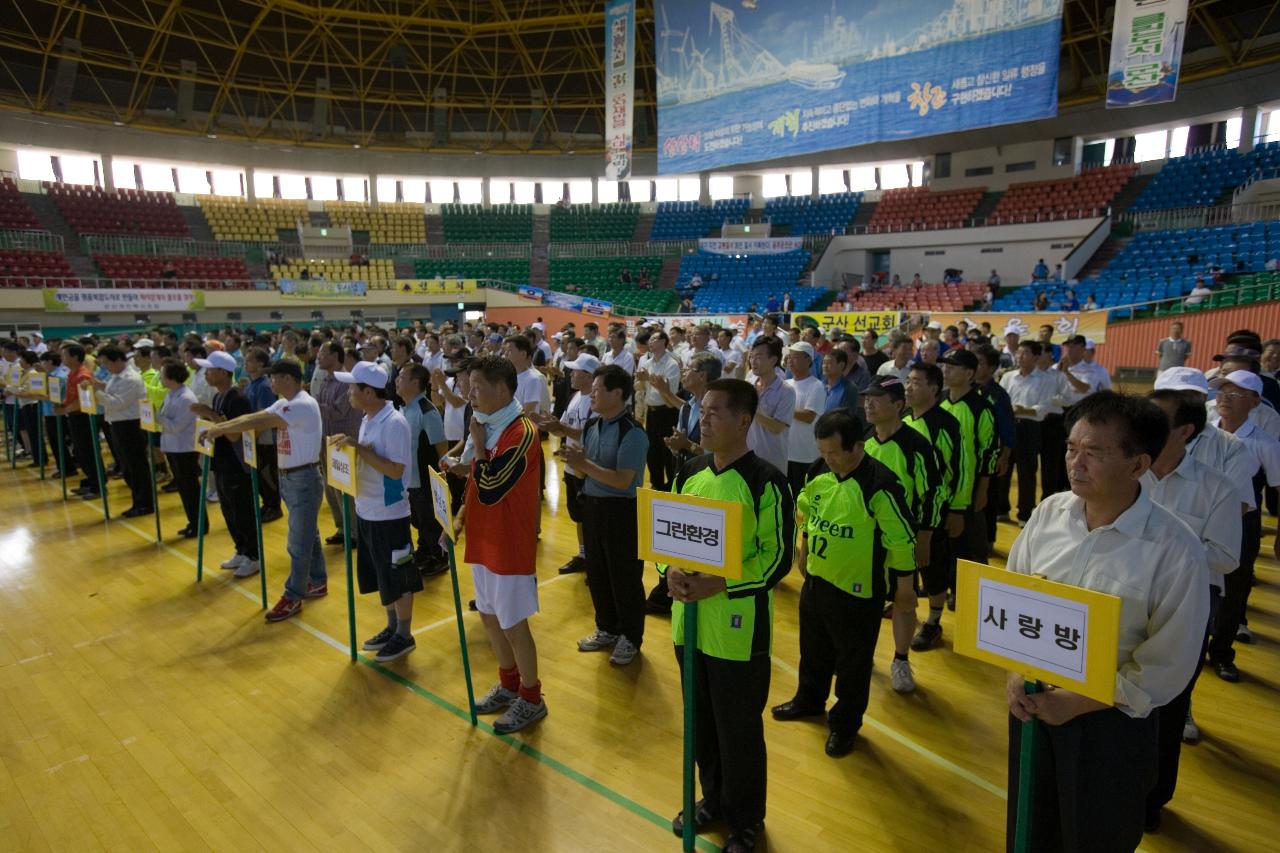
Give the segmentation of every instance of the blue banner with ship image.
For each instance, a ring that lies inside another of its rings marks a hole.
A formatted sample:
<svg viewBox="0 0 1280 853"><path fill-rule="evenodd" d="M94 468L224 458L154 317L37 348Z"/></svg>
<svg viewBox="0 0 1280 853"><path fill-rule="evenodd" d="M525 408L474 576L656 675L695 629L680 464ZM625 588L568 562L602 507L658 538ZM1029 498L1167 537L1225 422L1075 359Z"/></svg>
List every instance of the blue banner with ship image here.
<svg viewBox="0 0 1280 853"><path fill-rule="evenodd" d="M657 0L656 36L660 174L679 174L888 140L904 139L1056 116L1062 0L794 0Z"/></svg>

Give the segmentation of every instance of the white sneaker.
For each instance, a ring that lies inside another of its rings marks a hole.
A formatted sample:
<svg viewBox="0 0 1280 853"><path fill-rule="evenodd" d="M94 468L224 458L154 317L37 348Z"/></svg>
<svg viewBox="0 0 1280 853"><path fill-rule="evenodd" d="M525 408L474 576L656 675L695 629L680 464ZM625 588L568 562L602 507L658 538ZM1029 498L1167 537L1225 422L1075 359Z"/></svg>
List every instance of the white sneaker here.
<svg viewBox="0 0 1280 853"><path fill-rule="evenodd" d="M498 684L476 702L476 710L478 714L494 714L507 708L519 696L516 692L507 689Z"/></svg>
<svg viewBox="0 0 1280 853"><path fill-rule="evenodd" d="M219 498L216 491L212 491L206 494L206 503L219 503Z"/></svg>
<svg viewBox="0 0 1280 853"><path fill-rule="evenodd" d="M625 636L619 636L616 641L616 644L610 658L610 663L619 666L624 666L630 664L639 653L640 649L629 641Z"/></svg>
<svg viewBox="0 0 1280 853"><path fill-rule="evenodd" d="M1252 644L1254 641L1254 637L1247 625L1240 625L1237 630L1235 637L1236 641L1246 644Z"/></svg>
<svg viewBox="0 0 1280 853"><path fill-rule="evenodd" d="M235 570L233 576L236 578L246 578L257 574L260 570L260 565L258 561L250 560L246 558L242 564Z"/></svg>
<svg viewBox="0 0 1280 853"><path fill-rule="evenodd" d="M237 553L232 557L220 564L220 568L224 570L234 570L240 568L246 560L244 556Z"/></svg>
<svg viewBox="0 0 1280 853"><path fill-rule="evenodd" d="M1185 743L1194 744L1199 742L1201 738L1201 732L1189 711L1186 718L1182 735L1182 739Z"/></svg>
<svg viewBox="0 0 1280 853"><path fill-rule="evenodd" d="M518 696L507 709L493 724L494 730L501 734L516 732L547 716L547 708L545 700L534 704Z"/></svg>
<svg viewBox="0 0 1280 853"><path fill-rule="evenodd" d="M915 690L915 684L912 670L909 661L894 659L891 663L891 684L894 691L901 693L909 693Z"/></svg>
<svg viewBox="0 0 1280 853"><path fill-rule="evenodd" d="M596 629L591 635L578 641L577 645L579 650L583 652L590 652L603 650L614 646L619 640L618 636Z"/></svg>

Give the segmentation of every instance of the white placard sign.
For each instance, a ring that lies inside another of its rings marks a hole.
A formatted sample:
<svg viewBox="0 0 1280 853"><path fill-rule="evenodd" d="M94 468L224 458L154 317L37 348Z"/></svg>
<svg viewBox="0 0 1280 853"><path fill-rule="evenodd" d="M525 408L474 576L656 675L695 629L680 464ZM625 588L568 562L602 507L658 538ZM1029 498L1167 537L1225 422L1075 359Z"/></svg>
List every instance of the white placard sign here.
<svg viewBox="0 0 1280 853"><path fill-rule="evenodd" d="M978 581L978 610L982 620L978 623L976 643L978 648L992 653L1025 661L1067 679L1082 683L1086 676L1089 607L1085 604L1007 584L985 577Z"/></svg>
<svg viewBox="0 0 1280 853"><path fill-rule="evenodd" d="M138 404L140 428L144 431L149 432L159 432L160 428L157 424L156 414L152 405L149 400L141 400Z"/></svg>
<svg viewBox="0 0 1280 853"><path fill-rule="evenodd" d="M450 540L454 540L454 536L451 498L446 480L443 475L434 470L428 470L434 516L441 525L444 533Z"/></svg>
<svg viewBox="0 0 1280 853"><path fill-rule="evenodd" d="M30 381L30 390L32 393L39 394L43 396L46 394L46 376L42 373L37 372L32 374Z"/></svg>
<svg viewBox="0 0 1280 853"><path fill-rule="evenodd" d="M340 447L334 443L328 443L326 447L327 461L328 486L354 497L358 495L355 448L351 446Z"/></svg>
<svg viewBox="0 0 1280 853"><path fill-rule="evenodd" d="M241 441L244 463L247 467L257 468L256 432L251 430L247 430L241 433Z"/></svg>
<svg viewBox="0 0 1280 853"><path fill-rule="evenodd" d="M728 578L740 578L742 574L742 504L709 499L694 495L660 492L650 489L639 489L637 493L638 528L640 532L639 557L656 563L673 565L684 570L705 572Z"/></svg>

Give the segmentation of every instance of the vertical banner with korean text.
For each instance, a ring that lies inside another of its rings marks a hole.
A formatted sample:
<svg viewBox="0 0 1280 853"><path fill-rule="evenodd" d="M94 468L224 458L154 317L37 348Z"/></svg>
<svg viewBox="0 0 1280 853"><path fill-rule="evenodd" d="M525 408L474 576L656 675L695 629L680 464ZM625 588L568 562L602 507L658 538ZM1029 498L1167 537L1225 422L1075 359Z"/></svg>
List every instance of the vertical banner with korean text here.
<svg viewBox="0 0 1280 853"><path fill-rule="evenodd" d="M605 178L614 181L628 179L631 173L633 116L635 84L635 0L615 0L605 6L605 50L604 65L606 96L606 161Z"/></svg>
<svg viewBox="0 0 1280 853"><path fill-rule="evenodd" d="M1106 103L1107 108L1139 106L1167 102L1175 100L1187 15L1188 0L1116 0Z"/></svg>

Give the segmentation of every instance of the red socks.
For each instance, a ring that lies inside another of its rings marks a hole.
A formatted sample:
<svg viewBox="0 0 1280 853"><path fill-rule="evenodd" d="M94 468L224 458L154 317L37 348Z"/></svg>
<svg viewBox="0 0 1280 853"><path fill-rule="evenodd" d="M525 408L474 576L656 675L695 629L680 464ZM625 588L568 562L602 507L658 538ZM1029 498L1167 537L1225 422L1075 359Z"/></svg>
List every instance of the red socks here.
<svg viewBox="0 0 1280 853"><path fill-rule="evenodd" d="M501 685L505 689L514 692L521 689L521 685L518 667L513 666L510 670L499 667L498 671Z"/></svg>
<svg viewBox="0 0 1280 853"><path fill-rule="evenodd" d="M534 705L541 703L541 683L540 681L532 686L526 686L521 683L518 690L519 697Z"/></svg>

